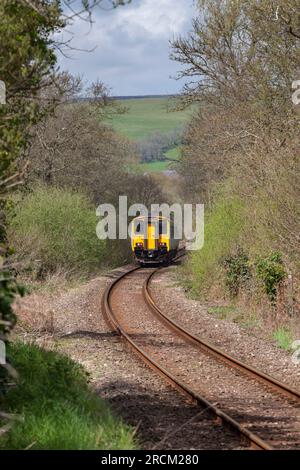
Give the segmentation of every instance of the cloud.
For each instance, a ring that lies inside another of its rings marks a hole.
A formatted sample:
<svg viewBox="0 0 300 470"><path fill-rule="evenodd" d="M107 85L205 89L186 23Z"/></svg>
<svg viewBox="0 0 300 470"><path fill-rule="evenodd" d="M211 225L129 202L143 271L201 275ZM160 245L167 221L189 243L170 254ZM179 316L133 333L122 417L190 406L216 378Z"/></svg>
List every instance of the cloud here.
<svg viewBox="0 0 300 470"><path fill-rule="evenodd" d="M176 2L168 0L143 0L134 10L125 8L118 14L117 24L124 24L126 30L129 36L133 37L138 37L141 31L149 37L162 38L167 38L174 33L180 33L184 27L185 22L189 19L189 16L187 6L187 2L183 1Z"/></svg>
<svg viewBox="0 0 300 470"><path fill-rule="evenodd" d="M96 48L93 52L81 52L77 51L67 52L72 58L59 57L59 64L61 69L69 69L72 73L83 74L90 81L99 78L112 87L114 95L128 95L176 93L182 85L169 77L175 75L179 65L169 60L169 41L174 36L185 33L191 26L191 19L195 13L192 0L133 0L130 5L107 11L99 8L95 10L93 15L94 23L90 32L87 24L77 18L71 28L74 38L72 42L72 47L88 50Z"/></svg>

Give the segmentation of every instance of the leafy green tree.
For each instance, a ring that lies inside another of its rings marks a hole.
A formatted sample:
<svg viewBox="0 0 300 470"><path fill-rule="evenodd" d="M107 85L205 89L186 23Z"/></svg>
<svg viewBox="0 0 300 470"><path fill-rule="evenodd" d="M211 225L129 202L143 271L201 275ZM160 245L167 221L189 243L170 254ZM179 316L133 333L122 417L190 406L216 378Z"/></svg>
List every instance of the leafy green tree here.
<svg viewBox="0 0 300 470"><path fill-rule="evenodd" d="M5 83L6 91L6 104L0 105L0 194L12 188L19 183L20 175L16 166L16 160L25 149L29 142L30 130L53 106L53 95L48 96L41 91L55 82L54 75L57 49L62 45L54 40L54 33L59 31L76 17L84 13L90 18L92 9L101 4L101 0L83 0L79 2L75 12L72 0L3 0L0 4L0 79ZM117 0L110 2L113 8L130 2ZM3 230L3 209L0 221Z"/></svg>
<svg viewBox="0 0 300 470"><path fill-rule="evenodd" d="M0 66L0 76L6 86L6 104L0 106L0 170L1 180L10 176L16 169L14 162L26 145L29 128L41 118L41 113L45 113L45 106L41 106L39 95L40 91L53 72L56 61L56 57L51 36L54 32L63 27L65 23L60 19L61 11L58 2L47 3L47 15L39 13L22 2L5 0L0 3L0 55L1 59Z"/></svg>
<svg viewBox="0 0 300 470"><path fill-rule="evenodd" d="M6 102L0 106L0 244L0 340L5 340L16 319L12 307L13 300L17 293L23 294L23 290L15 281L11 273L11 267L7 261L10 250L6 239L5 226L5 215L7 208L6 196L8 191L13 189L19 184L23 174L17 171L16 161L20 154L27 146L30 127L39 121L49 107L40 101L40 89L46 85L54 70L56 59L52 37L53 33L64 26L64 22L61 17L62 12L59 2L40 2L43 8L43 14L39 13L26 2L14 0L3 0L0 4L0 78L5 83L6 93Z"/></svg>
<svg viewBox="0 0 300 470"><path fill-rule="evenodd" d="M45 91L54 81L54 75L57 58L56 53L61 45L54 40L54 34L75 18L81 18L83 13L90 21L93 8L100 4L102 0L81 0L74 11L74 0L1 0L0 5L0 80L5 83L6 93L6 102L0 105L0 340L5 340L16 320L13 312L12 305L16 293L23 294L23 289L17 285L11 273L12 269L8 262L10 251L6 237L5 224L5 216L8 209L7 204L7 194L22 182L24 168L18 168L17 162L26 149L30 141L30 130L56 105L51 93L49 97ZM116 7L130 2L130 0L111 0L112 7Z"/></svg>

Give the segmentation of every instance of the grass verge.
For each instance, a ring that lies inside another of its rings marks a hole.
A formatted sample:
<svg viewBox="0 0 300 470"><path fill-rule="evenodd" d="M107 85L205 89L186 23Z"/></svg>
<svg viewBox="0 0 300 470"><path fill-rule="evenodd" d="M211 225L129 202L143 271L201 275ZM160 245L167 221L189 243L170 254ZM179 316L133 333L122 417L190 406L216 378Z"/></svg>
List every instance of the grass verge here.
<svg viewBox="0 0 300 470"><path fill-rule="evenodd" d="M87 376L82 367L67 357L52 351L46 351L35 345L18 342L9 344L8 357L20 374L20 378L18 384L10 389L8 393L1 397L0 410L19 415L21 419L16 421L11 430L0 438L0 449L69 449L81 450L86 449L92 450L109 449L131 449L135 448L132 430L120 420L113 416L106 403L91 391L87 383Z"/></svg>
<svg viewBox="0 0 300 470"><path fill-rule="evenodd" d="M273 331L272 337L280 348L286 350L290 350L293 339L290 329L282 327L278 327L277 329Z"/></svg>
<svg viewBox="0 0 300 470"><path fill-rule="evenodd" d="M208 308L208 313L215 315L220 319L227 319L227 318L232 316L232 315L236 314L237 309L235 307L231 306L214 306L216 307L212 307Z"/></svg>

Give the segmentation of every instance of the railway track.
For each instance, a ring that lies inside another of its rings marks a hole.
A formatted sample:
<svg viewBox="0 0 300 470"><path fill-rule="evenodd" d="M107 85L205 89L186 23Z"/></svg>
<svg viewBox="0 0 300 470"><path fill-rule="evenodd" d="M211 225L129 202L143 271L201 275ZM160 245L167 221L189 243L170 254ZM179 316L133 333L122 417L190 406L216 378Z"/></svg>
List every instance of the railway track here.
<svg viewBox="0 0 300 470"><path fill-rule="evenodd" d="M300 402L300 393L296 390L257 369L238 360L212 344L198 337L173 320L162 311L155 302L151 294L150 287L151 281L157 271L153 271L146 279L143 286L143 293L145 300L154 313L171 329L194 344L201 349L205 350L209 354L213 355L218 359L230 366L237 369L246 375L250 376L275 390L277 392L287 397Z"/></svg>
<svg viewBox="0 0 300 470"><path fill-rule="evenodd" d="M254 448L262 450L270 450L274 448L270 441L272 436L268 433L269 438L261 437L261 433L254 432L245 425L240 412L234 412L227 406L216 405L214 400L207 398L207 394L184 381L177 372L162 361L158 353L153 353L153 346L156 340L155 334L142 331L139 323L133 328L126 317L122 317L126 301L122 295L122 305L118 307L119 312L116 311L116 303L114 298L122 283L132 284L132 276L140 275L142 281L137 294L139 303L142 298L147 311L146 315L157 319L174 336L181 337L184 343L189 343L190 347L208 356L222 365L251 380L270 390L278 396L284 400L285 406L289 402L292 407L300 405L300 394L294 390L250 366L245 364L230 356L225 352L220 350L213 345L195 336L162 312L153 299L150 290L151 281L159 269L147 270L135 267L118 276L104 293L102 300L102 306L105 317L110 326L121 335L138 355L153 369L157 372L174 387L189 398L214 414L217 418L237 432ZM151 347L149 352L149 344L144 344L140 338L146 335L151 335ZM281 448L277 436L276 448ZM296 447L300 446L300 434L298 438ZM291 442L283 448L292 448ZM261 419L265 419L263 412ZM182 347L181 342L178 347ZM282 441L286 437L282 436ZM278 404L278 397L276 403Z"/></svg>

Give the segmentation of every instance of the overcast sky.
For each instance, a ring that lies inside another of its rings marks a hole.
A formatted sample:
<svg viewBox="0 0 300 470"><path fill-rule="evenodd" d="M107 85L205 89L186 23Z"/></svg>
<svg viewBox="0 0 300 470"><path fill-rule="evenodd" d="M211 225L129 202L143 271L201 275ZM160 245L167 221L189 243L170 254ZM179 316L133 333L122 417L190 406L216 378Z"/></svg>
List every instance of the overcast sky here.
<svg viewBox="0 0 300 470"><path fill-rule="evenodd" d="M99 78L112 88L112 95L172 94L180 90L182 84L169 77L176 75L179 65L169 59L169 40L175 35L184 34L191 29L191 20L195 13L194 0L133 0L130 5L107 11L96 7L93 16L94 23L91 30L88 23L77 19L71 29L75 34L72 44L73 47L89 50L95 48L94 52L65 51L71 58L59 57L59 65L61 70L68 70L75 74L83 74L88 81Z"/></svg>

